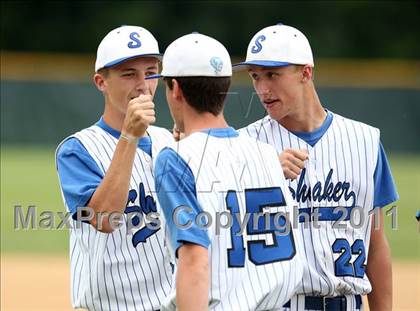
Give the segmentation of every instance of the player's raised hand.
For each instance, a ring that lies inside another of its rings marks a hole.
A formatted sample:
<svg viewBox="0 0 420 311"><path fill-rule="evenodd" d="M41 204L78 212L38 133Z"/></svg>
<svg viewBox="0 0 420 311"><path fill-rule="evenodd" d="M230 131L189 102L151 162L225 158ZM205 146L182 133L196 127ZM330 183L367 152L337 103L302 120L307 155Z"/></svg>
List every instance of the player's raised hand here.
<svg viewBox="0 0 420 311"><path fill-rule="evenodd" d="M293 180L297 178L300 174L304 166L304 161L308 159L308 153L306 149L286 149L279 155L279 159L284 173L285 178Z"/></svg>
<svg viewBox="0 0 420 311"><path fill-rule="evenodd" d="M138 138L143 136L145 134L147 127L155 122L155 113L153 99L153 95L140 95L140 96L131 100L128 104L125 118L122 129L123 134Z"/></svg>

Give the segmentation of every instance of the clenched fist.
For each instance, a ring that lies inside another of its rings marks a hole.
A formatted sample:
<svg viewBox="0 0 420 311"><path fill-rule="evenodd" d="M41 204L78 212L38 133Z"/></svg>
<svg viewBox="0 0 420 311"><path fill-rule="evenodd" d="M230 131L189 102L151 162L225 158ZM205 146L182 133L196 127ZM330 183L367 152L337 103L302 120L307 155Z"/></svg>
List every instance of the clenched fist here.
<svg viewBox="0 0 420 311"><path fill-rule="evenodd" d="M294 149L286 149L279 155L279 159L284 173L285 178L293 180L297 178L300 174L304 166L304 161L308 159L308 154L307 150L303 149L298 150Z"/></svg>
<svg viewBox="0 0 420 311"><path fill-rule="evenodd" d="M125 118L122 129L122 134L127 135L138 138L144 136L146 130L149 125L155 123L155 113L153 99L152 95L140 95L140 96L131 100L128 105Z"/></svg>

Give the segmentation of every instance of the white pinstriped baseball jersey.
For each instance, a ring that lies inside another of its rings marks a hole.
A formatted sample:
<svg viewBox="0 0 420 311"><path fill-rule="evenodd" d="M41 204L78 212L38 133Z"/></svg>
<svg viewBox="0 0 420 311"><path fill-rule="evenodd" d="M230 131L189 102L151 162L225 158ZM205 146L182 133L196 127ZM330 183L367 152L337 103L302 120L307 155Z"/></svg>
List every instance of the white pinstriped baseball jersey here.
<svg viewBox="0 0 420 311"><path fill-rule="evenodd" d="M319 228L315 228L315 223L311 221L306 229L302 222L299 227L304 241L304 255L307 261L303 281L298 292L305 295L330 296L365 294L371 292L371 285L365 273L371 234L371 222L368 214L374 207L387 205L397 198L396 192L390 195L381 203L374 202L378 185L374 179L380 149L379 130L365 124L328 112L331 122L319 140L312 146L268 116L240 130L241 133L254 137L275 147L279 154L286 148L300 149L305 148L309 153L309 159L305 163L305 167L297 179L289 182L289 188L301 211L309 213L319 210ZM349 213L347 218L339 223L346 224L345 228L333 228L333 224L340 218L341 212L333 213L335 207L345 207ZM360 209L365 220L360 223L359 213L354 212L354 221L360 228L351 225L349 219L350 211ZM350 311L356 308L350 304Z"/></svg>
<svg viewBox="0 0 420 311"><path fill-rule="evenodd" d="M76 221L73 219L73 227L70 231L71 296L72 304L74 308L87 308L91 310L134 310L158 310L163 300L170 291L172 274L169 262L165 259L164 240L163 230L150 230L144 227L128 230L126 223L112 233L108 234L100 232L89 224L83 223L76 227ZM152 195L154 191L154 181L152 169L152 157L138 147L134 161L127 207L125 213L136 211L145 214L152 211L156 211L156 203ZM119 134L107 127L102 119L98 123L73 135L71 139L76 138L82 145L87 156L96 163L98 169L96 173L101 179L109 168L118 139ZM172 135L166 130L151 126L147 130L152 141L151 151L153 156L157 155L160 149L172 141ZM59 176L62 184L69 192L65 174L60 171L60 163L58 159ZM62 193L65 203L70 212L74 212L74 207L69 208L71 195L66 196ZM94 165L86 160L86 168Z"/></svg>
<svg viewBox="0 0 420 311"><path fill-rule="evenodd" d="M253 216L258 212L267 212L271 222L275 220L274 213L290 211L293 201L288 190L275 150L270 146L248 137L240 137L233 128L223 128L194 133L169 148L164 148L156 159L155 174L157 195L167 223L172 257L183 241L208 247L211 279L210 283L209 300L211 310L264 310L280 307L291 297L302 276L301 259L298 254L301 250L299 238L296 231L284 236L275 235L275 229L272 224L266 230L263 222L254 224ZM213 222L207 231L194 225L187 229L180 229L174 222L177 215L176 208L180 206L190 206L192 210L183 214L179 219L193 219L201 212L208 212ZM234 218L231 228L222 228L218 234L215 225L217 213L229 212ZM162 310L174 310L176 292L174 287ZM236 235L240 230L237 215L243 222L246 213L251 216L243 235ZM189 201L188 195L194 195L193 201ZM191 187L195 189L188 192L186 187Z"/></svg>

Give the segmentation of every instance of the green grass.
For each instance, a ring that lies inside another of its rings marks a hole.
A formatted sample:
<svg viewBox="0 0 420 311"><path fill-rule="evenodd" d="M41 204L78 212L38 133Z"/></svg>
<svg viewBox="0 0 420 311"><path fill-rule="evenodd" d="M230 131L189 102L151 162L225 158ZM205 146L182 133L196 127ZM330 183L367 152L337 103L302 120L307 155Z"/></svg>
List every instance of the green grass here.
<svg viewBox="0 0 420 311"><path fill-rule="evenodd" d="M396 202L398 219L398 230L392 230L391 221L391 216L387 216L385 224L386 232L391 248L393 258L410 259L420 259L420 228L419 224L415 218L416 213L420 208L420 155L400 155L398 156L391 156L389 159L390 164L400 198L400 200ZM392 207L390 205L384 208L388 210Z"/></svg>
<svg viewBox="0 0 420 311"><path fill-rule="evenodd" d="M5 252L66 252L68 248L68 230L51 231L41 230L17 231L13 229L14 219L14 205L22 205L25 209L30 205L36 205L38 219L41 212L46 210L55 211L65 211L58 185L58 178L55 171L54 154L54 148L22 148L2 146L1 157L1 250ZM386 232L391 246L393 257L400 259L420 259L420 242L419 225L415 219L415 212L420 209L420 155L390 156L391 166L400 196L400 200L396 203L398 211L398 230L391 230L391 216L386 217Z"/></svg>
<svg viewBox="0 0 420 311"><path fill-rule="evenodd" d="M42 211L64 211L64 206L62 201L58 183L58 178L55 169L54 148L11 148L2 146L1 155L1 250L9 252L65 252L68 248L68 230L62 230L59 231L55 230L50 231L46 230L14 230L14 205L21 205L26 210L29 205L35 205L37 209L36 215L39 216Z"/></svg>

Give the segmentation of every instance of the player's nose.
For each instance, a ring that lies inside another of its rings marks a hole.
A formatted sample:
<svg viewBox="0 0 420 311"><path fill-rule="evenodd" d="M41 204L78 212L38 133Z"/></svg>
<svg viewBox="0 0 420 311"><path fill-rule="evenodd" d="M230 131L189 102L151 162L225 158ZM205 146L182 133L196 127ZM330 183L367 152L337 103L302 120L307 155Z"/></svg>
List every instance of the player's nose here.
<svg viewBox="0 0 420 311"><path fill-rule="evenodd" d="M140 93L141 94L146 94L148 90L147 85L145 78L145 75L142 73L137 76L136 83L135 88L136 86L136 91Z"/></svg>
<svg viewBox="0 0 420 311"><path fill-rule="evenodd" d="M271 92L268 86L264 84L261 84L257 89L257 91L258 95L264 99L270 97Z"/></svg>

